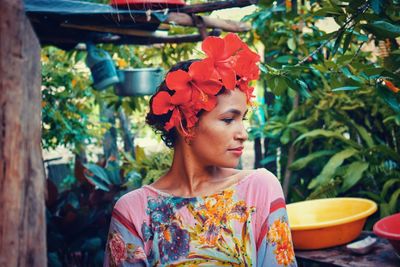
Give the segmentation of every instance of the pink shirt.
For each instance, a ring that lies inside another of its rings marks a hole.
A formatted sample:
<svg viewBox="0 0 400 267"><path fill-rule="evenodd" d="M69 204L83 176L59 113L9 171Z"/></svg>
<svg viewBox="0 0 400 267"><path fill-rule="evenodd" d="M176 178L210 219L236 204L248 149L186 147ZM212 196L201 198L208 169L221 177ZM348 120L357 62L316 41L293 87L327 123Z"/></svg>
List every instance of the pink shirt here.
<svg viewBox="0 0 400 267"><path fill-rule="evenodd" d="M207 196L187 198L173 196L148 186L127 193L118 200L113 211L106 251L104 266L297 266L294 253L282 189L279 182L273 174L264 169L258 169L235 184L222 191Z"/></svg>

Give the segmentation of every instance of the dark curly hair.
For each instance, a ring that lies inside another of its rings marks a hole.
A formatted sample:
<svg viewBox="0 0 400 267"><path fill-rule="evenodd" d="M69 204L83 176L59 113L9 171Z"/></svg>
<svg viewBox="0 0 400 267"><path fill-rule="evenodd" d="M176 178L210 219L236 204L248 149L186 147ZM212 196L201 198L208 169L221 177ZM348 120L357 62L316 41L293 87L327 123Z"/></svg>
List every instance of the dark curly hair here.
<svg viewBox="0 0 400 267"><path fill-rule="evenodd" d="M147 114L146 119L146 123L152 127L156 133L160 134L163 141L167 147L172 148L174 147L176 142L177 136L177 132L175 127L168 131L164 129L165 124L169 121L172 115L172 110L165 114L159 115L154 114L152 107L152 103L155 95L162 91L165 91L172 95L175 93L168 88L164 78L164 81L160 85L156 93L151 97L149 105L151 110ZM199 61L199 59L195 59L193 60L183 61L178 63L171 68L169 72L180 70L188 71L190 66L194 62ZM217 95L221 94L225 89L223 86ZM195 115L198 117L202 114L203 110L202 110ZM183 118L182 125L186 128L186 122Z"/></svg>

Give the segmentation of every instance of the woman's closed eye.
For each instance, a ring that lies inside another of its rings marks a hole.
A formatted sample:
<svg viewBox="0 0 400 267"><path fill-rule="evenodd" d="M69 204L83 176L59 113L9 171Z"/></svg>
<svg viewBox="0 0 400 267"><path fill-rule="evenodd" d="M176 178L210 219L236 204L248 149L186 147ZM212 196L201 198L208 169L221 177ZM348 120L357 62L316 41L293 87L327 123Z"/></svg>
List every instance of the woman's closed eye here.
<svg viewBox="0 0 400 267"><path fill-rule="evenodd" d="M225 118L221 120L225 122L225 123L229 124L235 120L235 118ZM242 120L244 121L249 119L247 117L243 117Z"/></svg>
<svg viewBox="0 0 400 267"><path fill-rule="evenodd" d="M223 121L228 124L229 124L235 119L231 118L225 118L221 120Z"/></svg>

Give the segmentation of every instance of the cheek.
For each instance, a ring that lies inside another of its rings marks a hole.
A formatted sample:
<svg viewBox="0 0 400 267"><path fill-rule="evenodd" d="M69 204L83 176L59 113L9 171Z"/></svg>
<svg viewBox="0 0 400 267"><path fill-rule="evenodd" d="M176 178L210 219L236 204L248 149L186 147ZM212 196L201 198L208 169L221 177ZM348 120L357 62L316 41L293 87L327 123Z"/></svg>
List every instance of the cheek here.
<svg viewBox="0 0 400 267"><path fill-rule="evenodd" d="M226 146L228 136L227 135L224 131L224 127L218 127L218 125L217 125L213 128L201 129L198 133L196 139L194 143L197 149L204 150L204 149L213 150L221 148Z"/></svg>

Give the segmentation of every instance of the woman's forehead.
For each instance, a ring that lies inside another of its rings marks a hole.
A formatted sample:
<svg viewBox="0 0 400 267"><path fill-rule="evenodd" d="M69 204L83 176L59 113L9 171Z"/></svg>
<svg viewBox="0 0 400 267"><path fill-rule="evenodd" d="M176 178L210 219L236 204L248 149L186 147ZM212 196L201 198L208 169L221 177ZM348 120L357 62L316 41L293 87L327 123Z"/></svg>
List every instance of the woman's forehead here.
<svg viewBox="0 0 400 267"><path fill-rule="evenodd" d="M236 90L228 90L222 94L221 94L217 96L217 104L215 108L216 111L221 112L225 112L224 110L229 111L227 110L234 109L244 112L247 110L247 99L245 93L244 93L238 89L234 89Z"/></svg>

